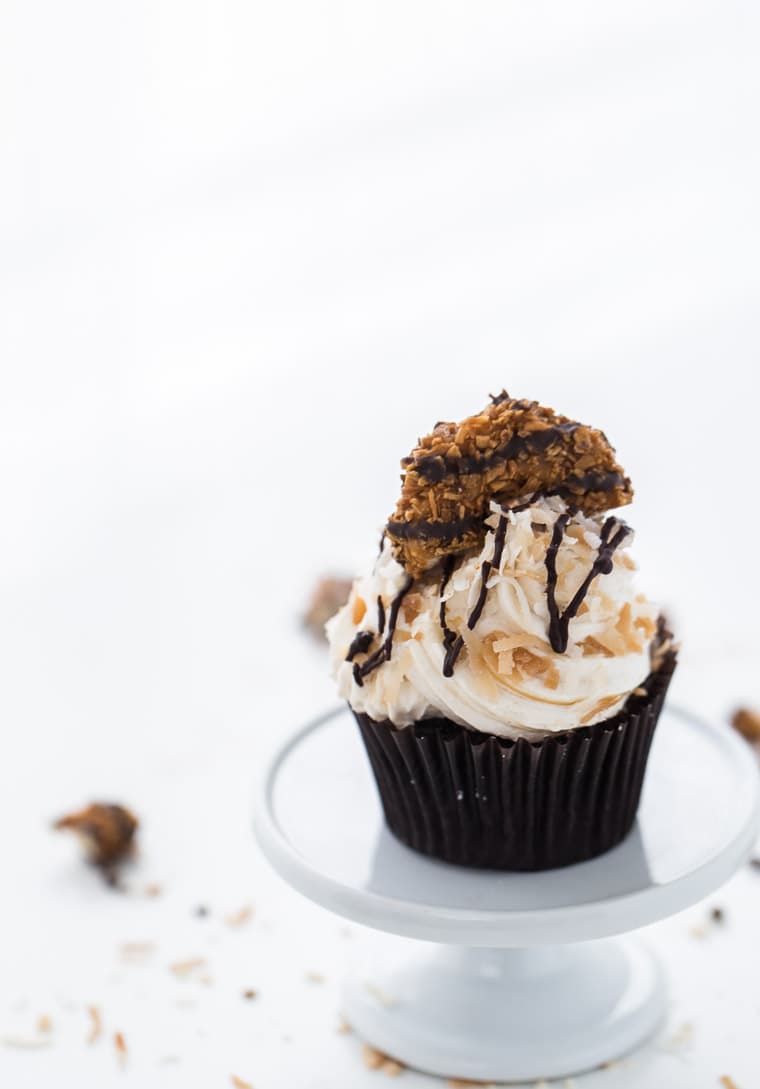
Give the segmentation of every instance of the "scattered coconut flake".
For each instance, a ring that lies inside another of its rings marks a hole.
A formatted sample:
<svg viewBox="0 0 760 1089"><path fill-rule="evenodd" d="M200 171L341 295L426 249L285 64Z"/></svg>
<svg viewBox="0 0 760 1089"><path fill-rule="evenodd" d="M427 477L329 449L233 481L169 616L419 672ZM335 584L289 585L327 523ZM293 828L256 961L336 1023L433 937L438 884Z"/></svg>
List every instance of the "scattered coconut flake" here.
<svg viewBox="0 0 760 1089"><path fill-rule="evenodd" d="M10 1034L0 1036L0 1044L9 1048L34 1050L51 1046L52 1041L49 1036L42 1035L28 1036Z"/></svg>
<svg viewBox="0 0 760 1089"><path fill-rule="evenodd" d="M184 960L174 962L169 965L169 969L173 974L179 978L187 978L193 975L199 969L205 967L207 963L206 958L202 957L195 957Z"/></svg>
<svg viewBox="0 0 760 1089"><path fill-rule="evenodd" d="M683 1022L675 1031L664 1043L665 1048L671 1050L676 1050L686 1046L693 1040L693 1024L690 1022Z"/></svg>
<svg viewBox="0 0 760 1089"><path fill-rule="evenodd" d="M88 1012L90 1019L90 1029L86 1039L87 1044L92 1045L98 1040L102 1033L102 1020L99 1008L94 1005L88 1006Z"/></svg>
<svg viewBox="0 0 760 1089"><path fill-rule="evenodd" d="M231 1083L236 1089L253 1089L252 1085L248 1082L236 1075L232 1074L230 1077Z"/></svg>
<svg viewBox="0 0 760 1089"><path fill-rule="evenodd" d="M126 1061L128 1052L126 1042L123 1033L117 1030L114 1034L114 1043L118 1060L123 1065Z"/></svg>
<svg viewBox="0 0 760 1089"><path fill-rule="evenodd" d="M721 1085L723 1085L725 1089L738 1089L738 1087L734 1081L731 1077L727 1075L722 1075L719 1080Z"/></svg>
<svg viewBox="0 0 760 1089"><path fill-rule="evenodd" d="M396 1005L396 1000L385 992L375 984L370 982L365 982L364 986L367 992L386 1008L390 1008Z"/></svg>
<svg viewBox="0 0 760 1089"><path fill-rule="evenodd" d="M122 961L129 962L141 961L151 955L155 949L155 944L150 942L128 942L120 944L119 949L120 957Z"/></svg>
<svg viewBox="0 0 760 1089"><path fill-rule="evenodd" d="M254 907L250 904L246 904L237 911L225 917L225 922L228 926L237 927L244 925L254 916Z"/></svg>
<svg viewBox="0 0 760 1089"><path fill-rule="evenodd" d="M367 1069L378 1070L390 1077L396 1077L400 1075L405 1068L401 1063L368 1044L364 1044L362 1048L362 1060Z"/></svg>
<svg viewBox="0 0 760 1089"><path fill-rule="evenodd" d="M53 1024L51 1017L46 1014L41 1014L37 1021L36 1028L39 1033L48 1033L52 1032Z"/></svg>

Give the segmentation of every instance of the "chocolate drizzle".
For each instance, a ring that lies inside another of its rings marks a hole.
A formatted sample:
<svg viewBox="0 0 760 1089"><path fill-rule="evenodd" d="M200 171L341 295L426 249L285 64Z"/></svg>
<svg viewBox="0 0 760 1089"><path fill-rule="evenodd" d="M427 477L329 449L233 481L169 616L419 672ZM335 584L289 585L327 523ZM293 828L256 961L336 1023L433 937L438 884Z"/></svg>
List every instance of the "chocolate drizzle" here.
<svg viewBox="0 0 760 1089"><path fill-rule="evenodd" d="M453 673L453 667L457 657L463 646L463 638L448 627L446 620L446 605L443 595L455 565L455 556L451 555L446 558L439 592L440 601L439 616L443 637L443 644L446 649L443 668L443 676L450 677Z"/></svg>
<svg viewBox="0 0 760 1089"><path fill-rule="evenodd" d="M456 457L448 457L438 454L424 455L416 459L408 458L402 460L402 468L412 468L419 476L432 483L439 483L448 475L467 475L484 472L494 464L513 460L525 455L529 456L544 453L556 442L580 429L583 425L573 421L569 421L533 431L526 435L513 434L504 445L485 456L471 455Z"/></svg>
<svg viewBox="0 0 760 1089"><path fill-rule="evenodd" d="M585 578L564 611L560 613L556 600L557 576L556 564L557 554L571 516L569 512L559 516L554 525L552 537L545 559L547 574L547 601L550 621L549 626L549 637L552 648L556 653L565 653L568 644L570 620L576 615L594 579L600 574L608 574L613 570L613 554L630 532L627 524L612 516L605 520L600 533L600 544L596 558Z"/></svg>
<svg viewBox="0 0 760 1089"><path fill-rule="evenodd" d="M481 585L479 595L475 605L467 621L468 630L473 630L482 613L487 597L487 580L491 570L500 566L505 542L508 523L506 516L501 514L494 536L494 548L492 561L484 561L481 567Z"/></svg>
<svg viewBox="0 0 760 1089"><path fill-rule="evenodd" d="M379 648L362 663L355 662L353 672L354 681L359 687L363 686L363 679L384 662L391 660L393 637L396 626L399 611L404 597L413 584L413 577L408 574L405 582L392 600L389 612L386 638Z"/></svg>
<svg viewBox="0 0 760 1089"><path fill-rule="evenodd" d="M462 536L482 525L483 520L481 516L472 515L460 519L449 521L440 521L418 520L407 522L389 521L387 525L388 530L397 538L401 540L417 539L452 540Z"/></svg>
<svg viewBox="0 0 760 1089"><path fill-rule="evenodd" d="M385 627L385 610L382 598L379 594L377 598L378 618L378 635L382 637Z"/></svg>
<svg viewBox="0 0 760 1089"><path fill-rule="evenodd" d="M367 630L363 630L356 633L349 647L345 660L351 662L358 653L366 653L371 645L374 638L374 632Z"/></svg>
<svg viewBox="0 0 760 1089"><path fill-rule="evenodd" d="M473 631L483 611L488 593L487 580L491 570L500 567L509 519L502 513L494 534L494 547L492 559L484 561L481 566L481 584L477 600L467 620L467 628ZM447 625L445 615L445 603L443 599L443 593L453 569L454 557L448 557L446 564L440 590L440 621L443 634L443 642L446 649L443 667L443 676L452 677L454 666L464 644L463 635L456 635ZM521 510L530 505L531 500L513 510Z"/></svg>

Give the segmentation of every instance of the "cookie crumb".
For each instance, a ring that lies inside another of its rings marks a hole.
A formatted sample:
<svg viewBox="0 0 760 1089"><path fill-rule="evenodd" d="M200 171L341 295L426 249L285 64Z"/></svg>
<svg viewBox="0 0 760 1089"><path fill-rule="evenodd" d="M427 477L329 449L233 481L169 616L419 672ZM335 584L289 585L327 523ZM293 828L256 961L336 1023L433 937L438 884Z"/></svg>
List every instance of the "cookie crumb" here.
<svg viewBox="0 0 760 1089"><path fill-rule="evenodd" d="M126 1062L127 1056L127 1047L125 1039L121 1031L116 1031L114 1034L114 1043L118 1059L122 1065Z"/></svg>
<svg viewBox="0 0 760 1089"><path fill-rule="evenodd" d="M51 1017L46 1014L41 1014L37 1021L36 1027L38 1032L45 1034L52 1032L53 1024Z"/></svg>
<svg viewBox="0 0 760 1089"><path fill-rule="evenodd" d="M93 803L86 807L57 819L53 825L54 830L72 830L81 842L89 861L101 870L108 884L118 887L118 865L134 853L139 822L133 813L122 805L111 803Z"/></svg>
<svg viewBox="0 0 760 1089"><path fill-rule="evenodd" d="M725 1076L721 1076L719 1080L721 1085L726 1089L738 1089L738 1087L732 1078L727 1075L723 1075Z"/></svg>
<svg viewBox="0 0 760 1089"><path fill-rule="evenodd" d="M396 1003L395 999L389 995L376 985L370 982L365 982L365 990L382 1005L387 1008L393 1007Z"/></svg>
<svg viewBox="0 0 760 1089"><path fill-rule="evenodd" d="M338 576L326 576L319 579L314 588L308 605L302 617L303 627L314 637L321 640L325 639L324 625L348 600L352 585L352 581L346 577Z"/></svg>
<svg viewBox="0 0 760 1089"><path fill-rule="evenodd" d="M231 927L238 927L246 924L254 916L254 907L250 904L246 904L237 911L226 916L224 922Z"/></svg>
<svg viewBox="0 0 760 1089"><path fill-rule="evenodd" d="M98 1040L102 1033L102 1020L99 1008L94 1005L88 1006L88 1012L90 1019L90 1029L86 1039L87 1045L92 1045Z"/></svg>
<svg viewBox="0 0 760 1089"><path fill-rule="evenodd" d="M760 713L748 708L738 708L731 717L731 724L735 730L751 743L755 743L760 742Z"/></svg>
<svg viewBox="0 0 760 1089"><path fill-rule="evenodd" d="M690 1022L683 1022L665 1042L665 1048L668 1050L676 1050L686 1046L693 1040L693 1024Z"/></svg>
<svg viewBox="0 0 760 1089"><path fill-rule="evenodd" d="M149 956L154 952L155 948L154 944L150 942L127 942L120 945L119 950L121 961L130 962L141 961Z"/></svg>
<svg viewBox="0 0 760 1089"><path fill-rule="evenodd" d="M367 1068L373 1070L378 1070L390 1077L396 1077L400 1075L405 1068L403 1064L368 1044L362 1045L362 1061Z"/></svg>
<svg viewBox="0 0 760 1089"><path fill-rule="evenodd" d="M351 1025L342 1017L340 1017L336 1028L336 1032L342 1035L351 1034L352 1030Z"/></svg>
<svg viewBox="0 0 760 1089"><path fill-rule="evenodd" d="M231 1084L237 1089L253 1089L253 1086L248 1082L233 1073L230 1077Z"/></svg>
<svg viewBox="0 0 760 1089"><path fill-rule="evenodd" d="M180 978L185 978L191 975L197 970L205 966L207 962L204 957L196 957L174 962L169 965L169 970L175 975Z"/></svg>
<svg viewBox="0 0 760 1089"><path fill-rule="evenodd" d="M258 996L258 990L251 988L243 990L242 995L243 998L250 1001L256 999Z"/></svg>
<svg viewBox="0 0 760 1089"><path fill-rule="evenodd" d="M304 975L307 982L317 985L324 984L326 981L326 977L321 973L314 971L309 971Z"/></svg>
<svg viewBox="0 0 760 1089"><path fill-rule="evenodd" d="M163 889L159 883L154 882L146 885L143 890L144 895L149 898L156 898L162 895Z"/></svg>
<svg viewBox="0 0 760 1089"><path fill-rule="evenodd" d="M461 1078L449 1078L446 1082L448 1089L483 1089L490 1084Z"/></svg>
<svg viewBox="0 0 760 1089"><path fill-rule="evenodd" d="M720 907L716 906L711 909L710 916L711 920L717 924L721 924L725 922L725 911Z"/></svg>

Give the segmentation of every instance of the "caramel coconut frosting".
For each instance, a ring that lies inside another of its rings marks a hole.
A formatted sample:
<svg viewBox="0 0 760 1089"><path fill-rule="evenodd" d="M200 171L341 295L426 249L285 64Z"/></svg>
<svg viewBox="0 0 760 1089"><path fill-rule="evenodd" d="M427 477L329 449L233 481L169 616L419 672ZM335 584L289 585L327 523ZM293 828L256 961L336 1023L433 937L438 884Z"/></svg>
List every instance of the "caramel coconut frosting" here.
<svg viewBox="0 0 760 1089"><path fill-rule="evenodd" d="M663 648L657 608L636 590L635 565L628 552L634 534L622 519L605 512L631 502L632 488L603 433L563 417L533 402L513 400L503 393L480 413L458 424L440 423L401 464L405 471L400 501L386 528L380 553L372 572L356 580L348 602L327 625L332 665L340 693L356 711L401 728L428 718L444 718L465 727L501 737L543 736L597 723L614 716L651 673L653 652Z"/></svg>

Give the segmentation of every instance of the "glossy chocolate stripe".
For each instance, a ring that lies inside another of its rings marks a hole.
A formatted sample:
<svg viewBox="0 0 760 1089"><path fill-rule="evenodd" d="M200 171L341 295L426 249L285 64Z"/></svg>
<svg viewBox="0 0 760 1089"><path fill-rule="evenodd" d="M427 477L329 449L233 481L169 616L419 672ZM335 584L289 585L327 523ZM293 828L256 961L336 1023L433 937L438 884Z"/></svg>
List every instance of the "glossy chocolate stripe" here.
<svg viewBox="0 0 760 1089"><path fill-rule="evenodd" d="M451 458L436 454L424 455L416 459L404 459L401 465L433 483L438 483L448 475L466 475L483 472L496 463L515 459L524 453L531 454L543 453L563 437L572 434L584 425L572 421L532 432L526 436L514 435L501 447L485 456L473 455Z"/></svg>
<svg viewBox="0 0 760 1089"><path fill-rule="evenodd" d="M482 527L485 514L468 516L464 518L447 522L435 522L424 520L416 520L408 522L389 521L386 528L391 535L399 540L420 539L443 540L456 539L475 529Z"/></svg>

